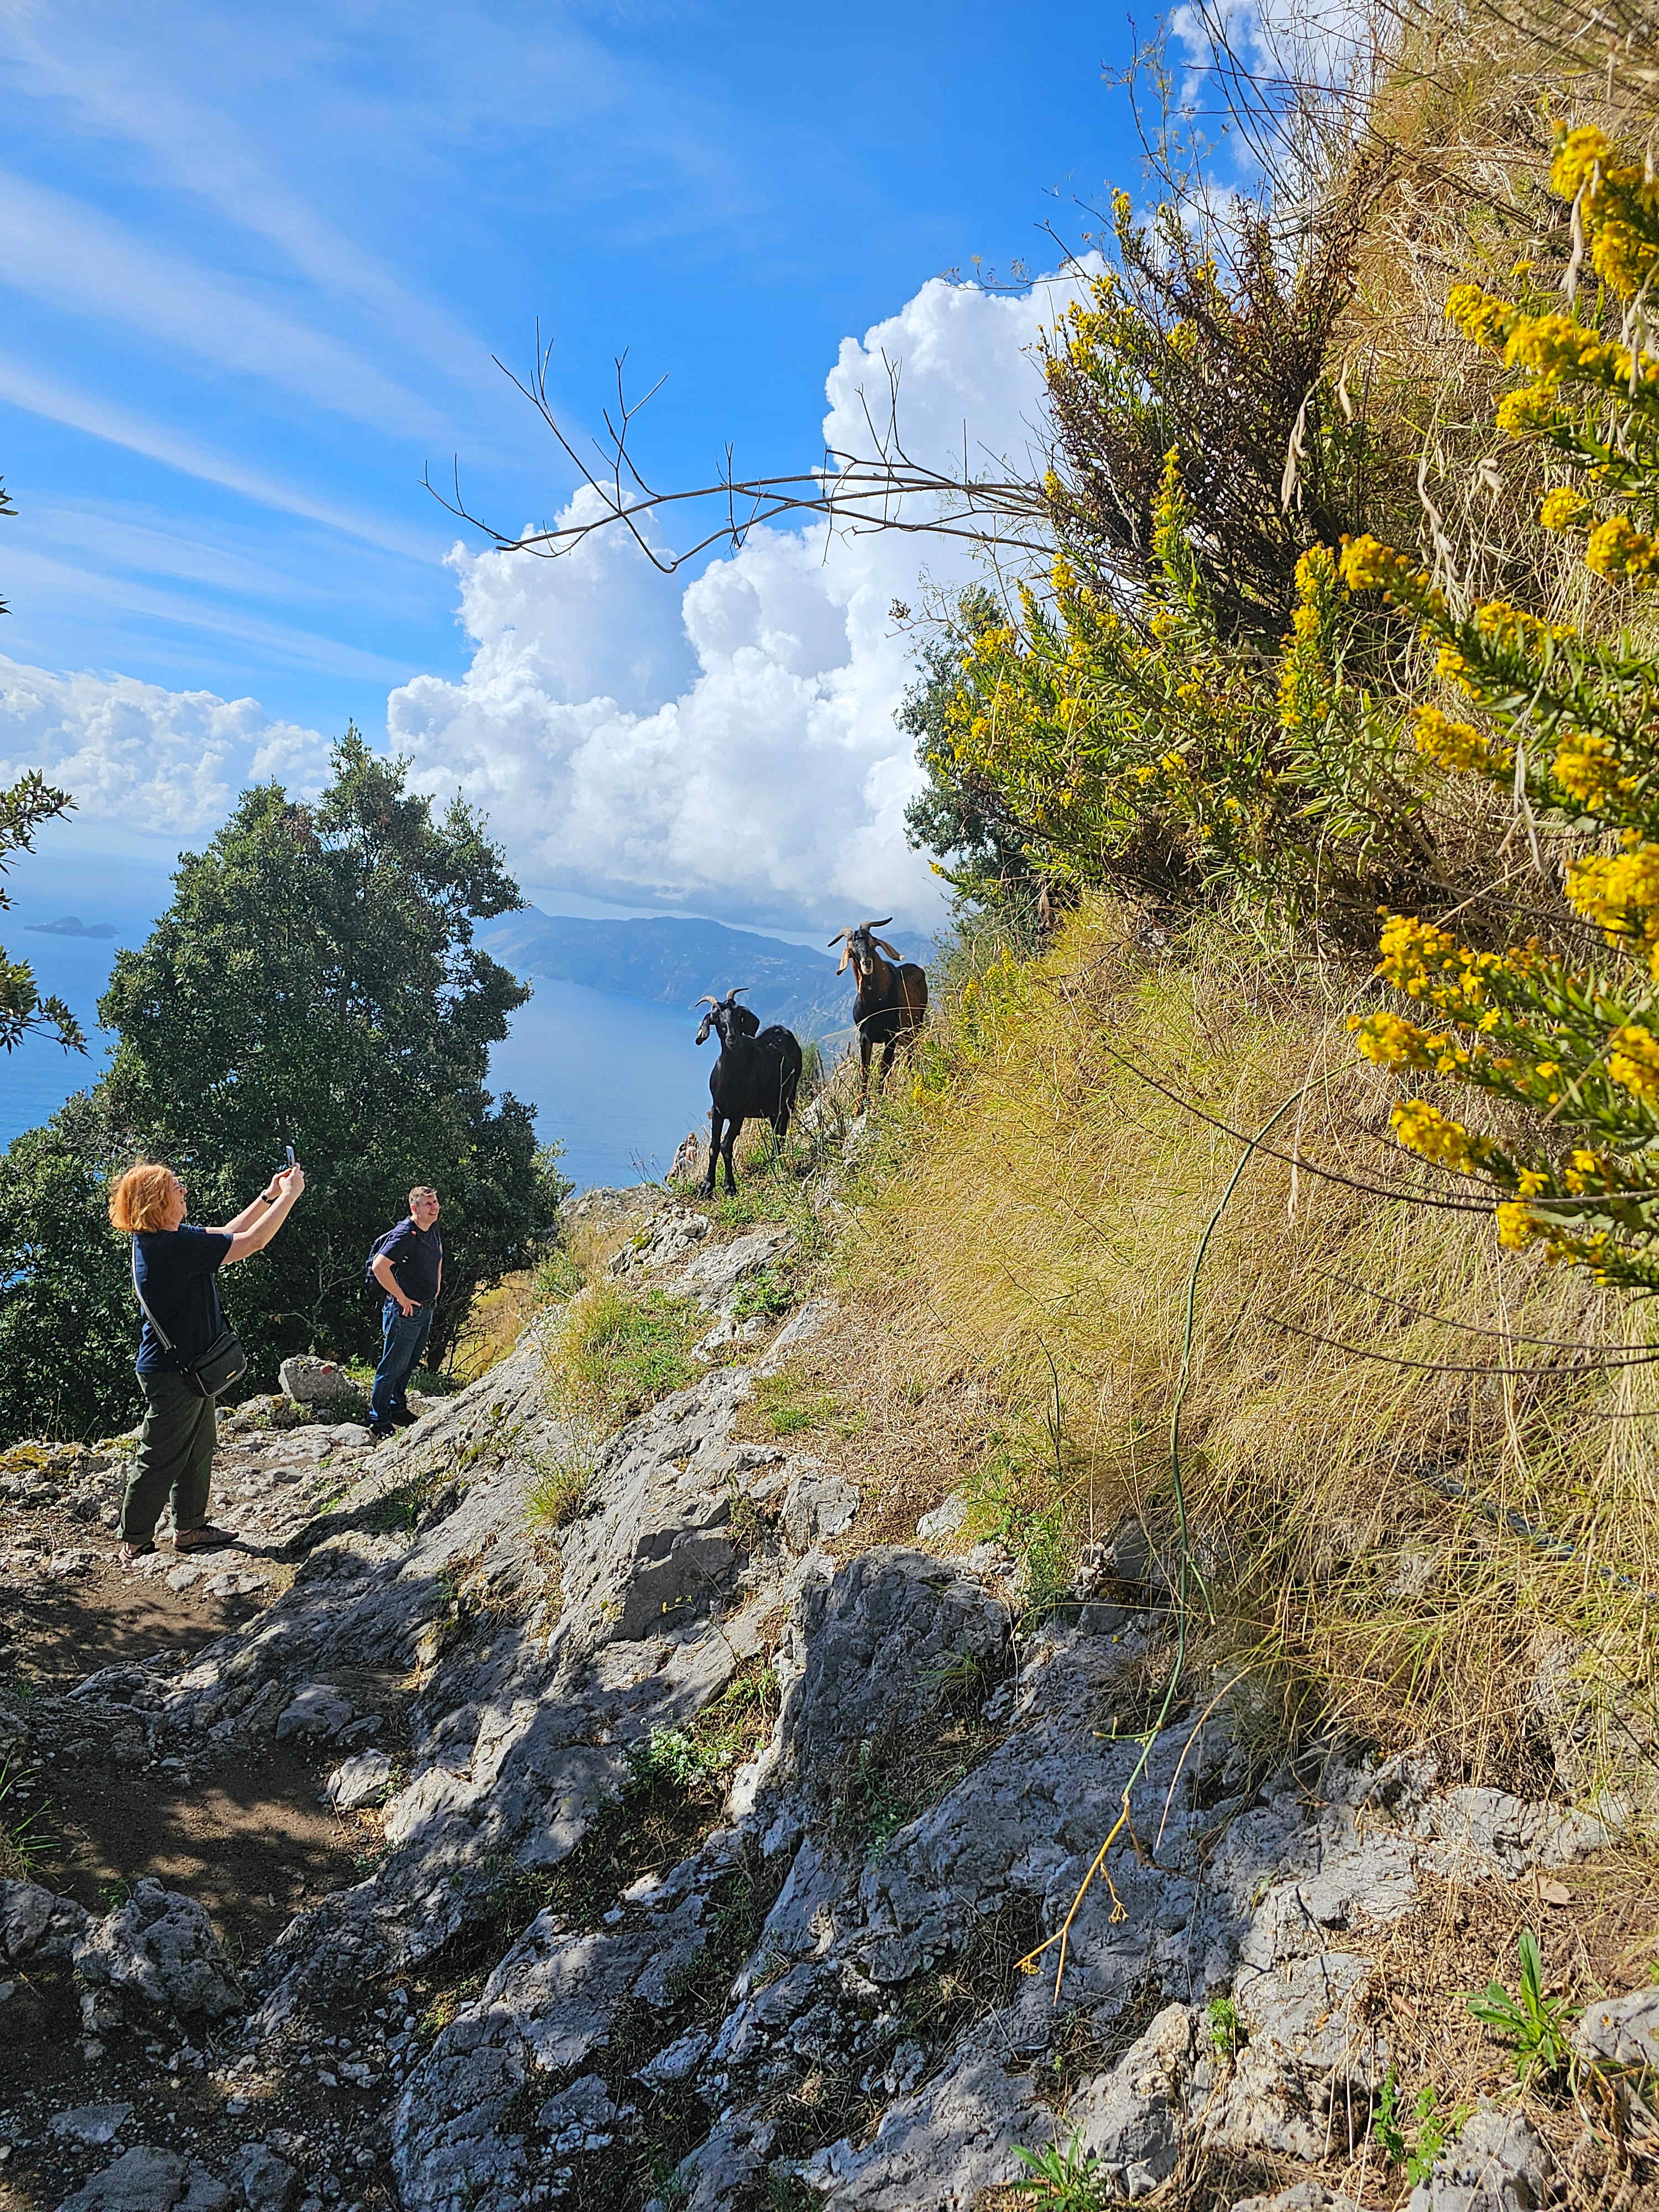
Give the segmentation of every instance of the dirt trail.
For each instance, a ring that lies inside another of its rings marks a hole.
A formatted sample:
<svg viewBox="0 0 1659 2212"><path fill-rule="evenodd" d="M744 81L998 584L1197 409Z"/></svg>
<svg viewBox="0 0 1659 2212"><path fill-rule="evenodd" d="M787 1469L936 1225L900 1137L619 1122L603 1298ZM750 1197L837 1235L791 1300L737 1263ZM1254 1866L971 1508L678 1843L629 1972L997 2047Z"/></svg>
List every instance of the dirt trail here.
<svg viewBox="0 0 1659 2212"><path fill-rule="evenodd" d="M253 1619L287 1579L267 1546L213 1557L219 1572L179 1576L167 1540L138 1571L120 1564L108 1511L15 1497L0 1515L0 1701L23 1723L23 1738L0 1736L0 1877L27 1875L96 1914L108 1913L146 1875L204 1905L233 1961L252 1961L304 1907L359 1879L374 1840L360 1817L337 1818L320 1796L339 1747L306 1739L222 1747L198 1738L185 1753L135 1718L111 1726L106 1708L83 1708L65 1693L102 1668L186 1662L228 1630ZM0 2112L0 2212L46 2212L86 2177L88 2150L50 2131L47 2116L93 2105L131 2108L118 2140L162 2145L224 2164L250 2136L250 2124L215 2072L216 2030L162 2027L149 2038L88 2036L72 1976L60 1966L20 1971L3 2003L3 2112ZM234 1444L222 1457L227 1504L256 1456ZM102 1475L105 1496L118 1470Z"/></svg>

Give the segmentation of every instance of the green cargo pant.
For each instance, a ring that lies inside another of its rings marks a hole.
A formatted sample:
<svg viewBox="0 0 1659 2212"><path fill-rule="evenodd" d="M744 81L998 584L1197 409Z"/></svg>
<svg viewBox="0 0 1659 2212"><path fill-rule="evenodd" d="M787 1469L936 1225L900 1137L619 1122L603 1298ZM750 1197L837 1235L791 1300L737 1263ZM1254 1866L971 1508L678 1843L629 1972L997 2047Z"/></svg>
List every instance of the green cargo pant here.
<svg viewBox="0 0 1659 2212"><path fill-rule="evenodd" d="M175 1371L141 1372L138 1379L147 1401L133 1467L126 1488L118 1528L119 1540L137 1544L149 1543L164 1504L170 1501L175 1529L187 1530L204 1525L207 1519L212 1461L216 1438L215 1401L198 1396Z"/></svg>

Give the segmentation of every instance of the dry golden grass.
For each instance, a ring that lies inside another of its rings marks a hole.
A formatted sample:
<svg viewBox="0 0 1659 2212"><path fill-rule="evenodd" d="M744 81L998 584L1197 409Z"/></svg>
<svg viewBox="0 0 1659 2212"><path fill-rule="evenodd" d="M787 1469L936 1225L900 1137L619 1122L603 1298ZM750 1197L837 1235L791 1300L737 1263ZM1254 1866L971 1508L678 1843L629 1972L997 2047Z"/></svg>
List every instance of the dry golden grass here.
<svg viewBox="0 0 1659 2212"><path fill-rule="evenodd" d="M476 1298L449 1367L455 1379L462 1386L473 1382L511 1352L544 1301L538 1289L536 1271L525 1270L506 1277Z"/></svg>
<svg viewBox="0 0 1659 2212"><path fill-rule="evenodd" d="M918 1512L966 1478L980 1534L994 1528L1030 1550L1052 1587L1079 1546L1137 1515L1170 1558L1176 1547L1169 1431L1194 1254L1243 1147L1138 1079L1124 1058L1234 1129L1252 1131L1298 1091L1273 1140L1306 1167L1255 1154L1214 1232L1198 1285L1181 1453L1194 1547L1222 1644L1279 1694L1385 1744L1430 1740L1454 1769L1533 1780L1549 1735L1587 1795L1623 1771L1619 1744L1654 1739L1652 1591L1659 1591L1658 1374L1596 1368L1597 1346L1647 1340L1644 1314L1577 1273L1548 1272L1498 1251L1486 1218L1370 1195L1317 1178L1310 1165L1430 1195L1461 1194L1385 1142L1387 1086L1353 1057L1342 1024L1353 981L1219 939L1198 957L1148 964L1125 917L1103 907L1080 915L1045 962L993 966L937 1027L910 1100L896 1102L839 1261L852 1306L817 1372L866 1412L865 1431L840 1448L878 1483L877 1510L859 1537L908 1535ZM1514 1516L1570 1550L1560 1557L1520 1531ZM1559 1681L1552 1711L1539 1692L1545 1666Z"/></svg>

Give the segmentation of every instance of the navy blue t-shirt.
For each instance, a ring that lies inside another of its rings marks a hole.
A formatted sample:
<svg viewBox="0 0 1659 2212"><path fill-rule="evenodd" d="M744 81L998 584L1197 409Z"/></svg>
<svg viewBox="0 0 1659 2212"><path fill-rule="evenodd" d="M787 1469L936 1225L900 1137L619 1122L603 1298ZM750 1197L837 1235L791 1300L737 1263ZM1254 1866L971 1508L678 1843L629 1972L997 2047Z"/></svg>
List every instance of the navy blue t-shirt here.
<svg viewBox="0 0 1659 2212"><path fill-rule="evenodd" d="M179 1360L191 1361L205 1351L223 1326L214 1277L233 1243L229 1233L186 1224L177 1230L140 1232L134 1239L136 1273L143 1297L173 1345L172 1355L161 1349L147 1317L142 1333L136 1371L142 1373L175 1369Z"/></svg>
<svg viewBox="0 0 1659 2212"><path fill-rule="evenodd" d="M420 1231L411 1217L407 1217L393 1229L385 1249L394 1277L405 1297L422 1306L432 1303L437 1296L442 1257L441 1233L435 1222L428 1231Z"/></svg>

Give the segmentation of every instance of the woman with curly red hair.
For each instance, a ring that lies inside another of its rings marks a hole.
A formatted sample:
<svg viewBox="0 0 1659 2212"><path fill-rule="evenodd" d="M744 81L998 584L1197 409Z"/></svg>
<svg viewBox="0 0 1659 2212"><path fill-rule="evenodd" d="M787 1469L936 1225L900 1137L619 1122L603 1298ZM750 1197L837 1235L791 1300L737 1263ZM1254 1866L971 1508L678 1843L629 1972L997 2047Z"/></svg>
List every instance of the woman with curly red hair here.
<svg viewBox="0 0 1659 2212"><path fill-rule="evenodd" d="M234 1540L207 1519L216 1426L214 1399L199 1395L181 1370L206 1350L224 1327L214 1278L219 1267L250 1257L269 1243L304 1188L304 1172L296 1164L272 1179L259 1196L220 1229L188 1224L186 1193L178 1176L164 1164L141 1160L122 1176L110 1195L109 1217L116 1229L134 1237L134 1275L145 1316L136 1368L146 1407L118 1530L125 1563L155 1551L154 1531L164 1503L172 1505L175 1551L204 1549Z"/></svg>

